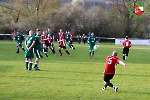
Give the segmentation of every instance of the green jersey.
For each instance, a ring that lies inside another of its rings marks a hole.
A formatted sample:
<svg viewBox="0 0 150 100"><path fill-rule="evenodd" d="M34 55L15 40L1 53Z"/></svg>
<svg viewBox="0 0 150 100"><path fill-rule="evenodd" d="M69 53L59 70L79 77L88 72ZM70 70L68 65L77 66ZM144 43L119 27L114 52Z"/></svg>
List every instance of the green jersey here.
<svg viewBox="0 0 150 100"><path fill-rule="evenodd" d="M20 34L16 34L15 36L15 40L16 39L18 43L22 43L23 39L23 35Z"/></svg>
<svg viewBox="0 0 150 100"><path fill-rule="evenodd" d="M33 32L33 36L36 36L37 35L36 31L34 34Z"/></svg>
<svg viewBox="0 0 150 100"><path fill-rule="evenodd" d="M34 36L30 36L26 38L25 42L28 48L29 47L32 45L33 41L35 41L35 37Z"/></svg>
<svg viewBox="0 0 150 100"><path fill-rule="evenodd" d="M54 32L46 32L47 36L49 34L52 38L54 36Z"/></svg>
<svg viewBox="0 0 150 100"><path fill-rule="evenodd" d="M40 51L42 45L41 44L39 41L43 40L41 38L41 36L36 35L35 38L35 42L36 40L34 48L36 49L34 50L39 50Z"/></svg>
<svg viewBox="0 0 150 100"><path fill-rule="evenodd" d="M71 41L71 36L69 32L66 36L66 38L67 42Z"/></svg>
<svg viewBox="0 0 150 100"><path fill-rule="evenodd" d="M92 38L92 36L88 38L89 43L89 47L90 46L94 47L96 41L96 37L94 35Z"/></svg>

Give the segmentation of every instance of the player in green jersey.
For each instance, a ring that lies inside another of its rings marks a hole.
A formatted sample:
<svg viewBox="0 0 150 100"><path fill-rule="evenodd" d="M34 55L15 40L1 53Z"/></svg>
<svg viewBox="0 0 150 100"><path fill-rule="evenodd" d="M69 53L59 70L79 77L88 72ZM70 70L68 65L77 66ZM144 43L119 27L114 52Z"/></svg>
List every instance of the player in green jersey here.
<svg viewBox="0 0 150 100"><path fill-rule="evenodd" d="M75 48L72 41L71 36L71 34L68 30L66 33L66 39L67 43L70 48L70 50L76 49Z"/></svg>
<svg viewBox="0 0 150 100"><path fill-rule="evenodd" d="M29 32L29 37L26 38L25 43L26 49L25 50L24 57L26 58L25 61L25 66L26 70L31 70L32 68L32 62L33 64L32 60L34 56L33 49L33 48L35 44L35 37L33 36L33 32L31 29ZM29 68L28 66L29 63Z"/></svg>
<svg viewBox="0 0 150 100"><path fill-rule="evenodd" d="M93 58L94 54L94 46L96 42L96 36L95 38L94 33L91 33L91 35L88 39L89 47L89 58L91 59L95 59Z"/></svg>
<svg viewBox="0 0 150 100"><path fill-rule="evenodd" d="M41 57L40 55L42 55L40 53L42 44L44 44L44 40L43 42L41 38L40 34L41 36L41 31L39 30L37 30L37 35L35 37L35 42L34 51L36 55L35 63L34 68L36 70L40 70L38 66L38 63Z"/></svg>
<svg viewBox="0 0 150 100"><path fill-rule="evenodd" d="M23 34L22 36L18 30L17 33L14 38L15 41L16 39L17 43L17 52L15 53L19 53L19 48L22 48L23 51L25 51L24 47L22 45L23 37L24 39Z"/></svg>

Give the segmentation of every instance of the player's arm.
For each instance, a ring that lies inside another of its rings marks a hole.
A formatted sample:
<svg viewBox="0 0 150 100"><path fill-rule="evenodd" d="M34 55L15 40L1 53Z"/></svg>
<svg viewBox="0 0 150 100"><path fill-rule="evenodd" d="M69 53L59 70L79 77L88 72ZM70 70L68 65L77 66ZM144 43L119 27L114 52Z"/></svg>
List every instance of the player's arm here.
<svg viewBox="0 0 150 100"><path fill-rule="evenodd" d="M124 44L125 42L123 40L122 45L123 49L124 48Z"/></svg>
<svg viewBox="0 0 150 100"><path fill-rule="evenodd" d="M25 47L28 48L26 42L28 41L25 41Z"/></svg>
<svg viewBox="0 0 150 100"><path fill-rule="evenodd" d="M90 36L87 40L88 45L89 44L90 38Z"/></svg>
<svg viewBox="0 0 150 100"><path fill-rule="evenodd" d="M62 40L59 40L59 42L64 41L64 39L60 39Z"/></svg>
<svg viewBox="0 0 150 100"><path fill-rule="evenodd" d="M128 66L123 62L120 60L119 59L119 64L122 64L124 67L125 68Z"/></svg>
<svg viewBox="0 0 150 100"><path fill-rule="evenodd" d="M27 49L30 50L31 50L31 47L32 49L35 44L35 41L33 41L33 42L29 48Z"/></svg>
<svg viewBox="0 0 150 100"><path fill-rule="evenodd" d="M41 40L39 40L40 45L41 44L44 44L45 42Z"/></svg>
<svg viewBox="0 0 150 100"><path fill-rule="evenodd" d="M131 40L130 42L130 48L132 45Z"/></svg>

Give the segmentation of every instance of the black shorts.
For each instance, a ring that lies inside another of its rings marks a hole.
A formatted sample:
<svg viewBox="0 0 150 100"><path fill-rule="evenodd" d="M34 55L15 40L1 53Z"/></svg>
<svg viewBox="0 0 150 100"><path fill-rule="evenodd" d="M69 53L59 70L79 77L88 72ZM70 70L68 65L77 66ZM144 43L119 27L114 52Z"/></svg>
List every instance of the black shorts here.
<svg viewBox="0 0 150 100"><path fill-rule="evenodd" d="M34 52L37 58L41 58L40 50L35 50L34 48Z"/></svg>
<svg viewBox="0 0 150 100"><path fill-rule="evenodd" d="M48 47L53 46L53 43L48 43L50 44L45 44L47 48Z"/></svg>
<svg viewBox="0 0 150 100"><path fill-rule="evenodd" d="M129 48L123 48L123 54L124 54L128 55L129 51Z"/></svg>
<svg viewBox="0 0 150 100"><path fill-rule="evenodd" d="M112 78L114 77L114 74L104 74L104 81L109 83Z"/></svg>
<svg viewBox="0 0 150 100"><path fill-rule="evenodd" d="M61 46L59 45L60 48L66 49L66 46Z"/></svg>

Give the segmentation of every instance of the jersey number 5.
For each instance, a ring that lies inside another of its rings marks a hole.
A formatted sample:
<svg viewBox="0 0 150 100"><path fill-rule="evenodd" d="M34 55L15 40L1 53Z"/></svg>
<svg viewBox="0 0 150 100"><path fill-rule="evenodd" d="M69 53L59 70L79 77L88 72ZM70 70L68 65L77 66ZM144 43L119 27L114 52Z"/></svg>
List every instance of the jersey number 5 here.
<svg viewBox="0 0 150 100"><path fill-rule="evenodd" d="M109 58L108 60L108 64L111 64L112 62L112 58Z"/></svg>

